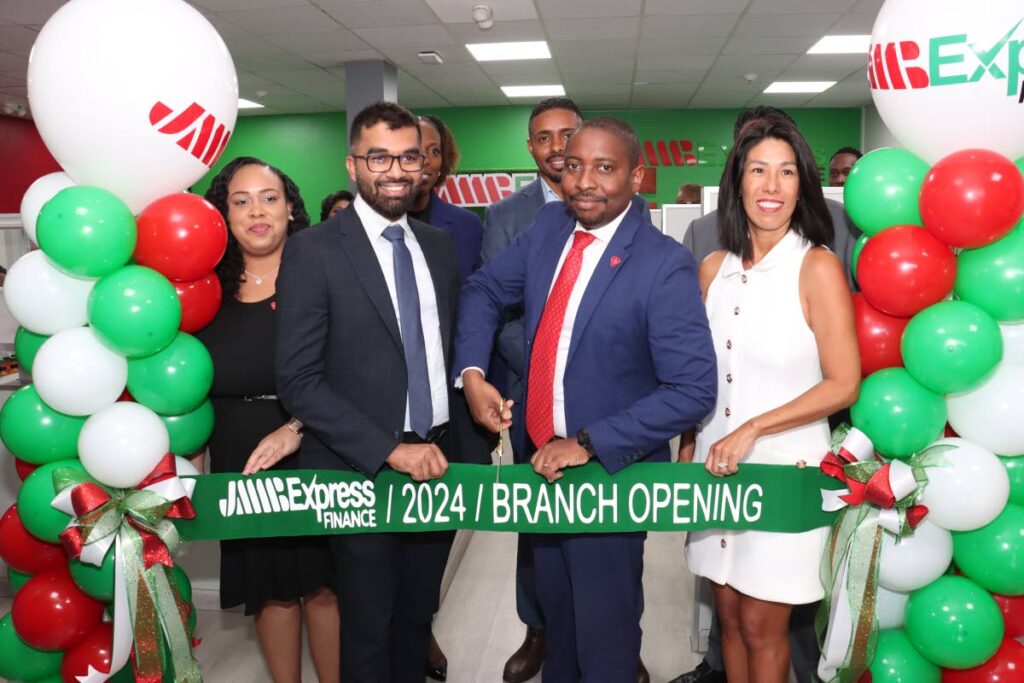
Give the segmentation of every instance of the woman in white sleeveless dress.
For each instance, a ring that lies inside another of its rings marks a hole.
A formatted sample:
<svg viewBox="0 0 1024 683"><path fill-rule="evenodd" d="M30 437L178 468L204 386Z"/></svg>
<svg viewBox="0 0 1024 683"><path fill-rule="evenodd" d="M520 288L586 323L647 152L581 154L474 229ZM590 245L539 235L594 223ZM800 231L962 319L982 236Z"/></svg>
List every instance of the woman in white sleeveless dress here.
<svg viewBox="0 0 1024 683"><path fill-rule="evenodd" d="M787 122L752 122L741 134L726 164L719 196L718 231L723 250L709 255L699 270L718 362L719 392L716 407L696 434L695 459L718 477L733 474L745 463L818 466L830 444L827 417L855 401L861 380L852 302L841 262L824 246L832 242L832 227L813 154L797 129ZM824 597L818 571L828 528L798 534L713 530L690 533L685 554L691 571L711 580L722 629L726 673L730 683L787 681L789 666L788 622L792 606L816 601Z"/></svg>

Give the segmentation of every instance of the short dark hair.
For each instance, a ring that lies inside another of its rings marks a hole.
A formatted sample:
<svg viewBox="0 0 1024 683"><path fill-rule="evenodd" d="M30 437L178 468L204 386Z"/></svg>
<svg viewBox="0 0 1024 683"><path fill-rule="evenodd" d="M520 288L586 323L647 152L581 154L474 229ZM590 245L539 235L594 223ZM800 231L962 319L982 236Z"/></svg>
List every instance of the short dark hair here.
<svg viewBox="0 0 1024 683"><path fill-rule="evenodd" d="M854 155L858 159L863 158L863 153L858 149L850 146L846 146L837 150L831 155L829 159L829 163L837 156L841 154L850 154Z"/></svg>
<svg viewBox="0 0 1024 683"><path fill-rule="evenodd" d="M632 127L627 123L619 119L608 116L600 116L583 122L577 134L591 128L601 129L618 137L626 145L632 169L641 164L641 145Z"/></svg>
<svg viewBox="0 0 1024 683"><path fill-rule="evenodd" d="M388 130L394 131L402 128L411 127L415 128L419 136L419 130L415 116L406 108L396 103L390 102L377 102L366 107L356 114L351 125L349 144L350 148L354 148L360 139L363 129L371 127L382 122L386 123Z"/></svg>
<svg viewBox="0 0 1024 683"><path fill-rule="evenodd" d="M552 97L543 99L536 104L531 111L528 123L528 127L532 125L532 121L541 114L547 111L555 109L561 109L573 112L582 121L583 117L581 111L574 101L566 97Z"/></svg>
<svg viewBox="0 0 1024 683"><path fill-rule="evenodd" d="M461 156L453 135L445 123L438 116L428 114L417 117L421 123L426 123L432 126L438 131L440 138L442 160L441 166L435 186L443 185L446 180L456 169Z"/></svg>
<svg viewBox="0 0 1024 683"><path fill-rule="evenodd" d="M204 197L208 201L220 212L226 223L228 223L228 186L235 173L242 167L252 165L264 166L282 181L286 201L293 205L287 228L287 235L292 235L297 231L308 227L310 223L300 191L290 177L277 168L258 158L243 155L227 163L213 179ZM223 298L236 297L239 290L240 284L247 279L244 272L244 256L237 240L229 229L227 233L227 244L225 253L215 269L221 283Z"/></svg>
<svg viewBox="0 0 1024 683"><path fill-rule="evenodd" d="M343 200L350 202L354 201L355 197L350 191L342 189L335 192L325 197L321 204L320 220L325 221L329 216L331 210L336 203Z"/></svg>
<svg viewBox="0 0 1024 683"><path fill-rule="evenodd" d="M751 122L757 120L784 120L796 128L796 123L784 110L768 105L758 105L754 107L743 109L736 118L734 125L733 136L734 142L739 138L741 130Z"/></svg>
<svg viewBox="0 0 1024 683"><path fill-rule="evenodd" d="M742 179L747 156L751 149L764 140L774 139L786 142L795 152L799 182L799 195L789 227L813 245L831 247L834 235L832 220L821 187L821 180L813 153L805 139L796 126L784 120L772 119L754 121L744 128L728 157L719 190L717 223L720 243L727 250L745 259L752 258L752 247L750 242L748 220L741 197Z"/></svg>

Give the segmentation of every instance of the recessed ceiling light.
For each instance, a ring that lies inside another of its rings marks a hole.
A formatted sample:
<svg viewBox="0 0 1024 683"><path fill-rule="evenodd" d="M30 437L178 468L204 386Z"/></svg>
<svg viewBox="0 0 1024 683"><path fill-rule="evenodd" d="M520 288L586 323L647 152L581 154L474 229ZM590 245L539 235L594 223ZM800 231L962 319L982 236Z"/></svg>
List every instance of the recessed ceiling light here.
<svg viewBox="0 0 1024 683"><path fill-rule="evenodd" d="M776 81L767 87L762 93L766 94L795 93L819 93L824 91L835 85L836 81Z"/></svg>
<svg viewBox="0 0 1024 683"><path fill-rule="evenodd" d="M870 45L871 35L835 35L833 36L825 36L809 49L807 54L866 54Z"/></svg>
<svg viewBox="0 0 1024 683"><path fill-rule="evenodd" d="M550 59L551 55L547 43L543 41L529 41L527 42L512 42L467 44L466 47L477 61L495 61L541 59Z"/></svg>
<svg viewBox="0 0 1024 683"><path fill-rule="evenodd" d="M259 103L241 98L239 98L238 103L238 109L247 109L264 108L264 105Z"/></svg>
<svg viewBox="0 0 1024 683"><path fill-rule="evenodd" d="M544 97L565 96L565 91L563 85L531 85L529 86L502 86L501 88L504 94L509 97Z"/></svg>

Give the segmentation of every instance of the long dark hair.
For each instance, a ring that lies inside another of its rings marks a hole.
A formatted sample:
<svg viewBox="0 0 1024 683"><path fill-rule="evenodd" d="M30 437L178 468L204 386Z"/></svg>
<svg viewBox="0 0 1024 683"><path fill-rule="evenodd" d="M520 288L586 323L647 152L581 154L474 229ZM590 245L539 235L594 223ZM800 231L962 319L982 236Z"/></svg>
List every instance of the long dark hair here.
<svg viewBox="0 0 1024 683"><path fill-rule="evenodd" d="M283 184L286 201L292 205L291 216L287 229L287 236L309 226L310 222L302 197L295 183L282 171L258 158L243 155L232 160L216 175L205 195L205 199L213 204L228 223L228 186L235 173L243 166L256 165L263 166L279 177ZM245 281L243 253L237 240L229 228L226 253L215 269L221 282L224 298L237 296L241 282Z"/></svg>
<svg viewBox="0 0 1024 683"><path fill-rule="evenodd" d="M719 191L717 225L721 247L745 259L751 259L753 255L749 232L748 220L740 194L744 169L749 151L765 139L776 139L786 142L794 150L798 170L799 194L789 227L813 245L831 247L834 235L832 220L821 187L821 180L813 154L807 142L794 124L784 120L756 120L742 130L727 160Z"/></svg>

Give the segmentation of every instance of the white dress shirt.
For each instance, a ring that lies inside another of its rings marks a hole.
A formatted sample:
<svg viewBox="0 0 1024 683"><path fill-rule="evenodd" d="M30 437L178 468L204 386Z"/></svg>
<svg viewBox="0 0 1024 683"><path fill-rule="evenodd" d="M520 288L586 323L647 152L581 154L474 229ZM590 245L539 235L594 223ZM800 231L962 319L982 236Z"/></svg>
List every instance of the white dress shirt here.
<svg viewBox="0 0 1024 683"><path fill-rule="evenodd" d="M392 243L381 234L390 225L400 225L404 232L406 245L411 254L420 304L420 313L425 345L433 416L432 427L449 422L449 412L445 366L436 294L426 259L405 215L394 221L389 220L374 211L361 196L357 196L354 202L355 209L377 258L385 280L401 332L402 326L396 289ZM404 427L405 431L411 431L408 397L407 396Z"/></svg>
<svg viewBox="0 0 1024 683"><path fill-rule="evenodd" d="M568 356L574 325L584 293L598 265L604 261L603 257L607 247L629 209L628 208L605 226L588 231L595 239L584 250L579 274L575 282L568 301L558 343L555 364L553 386L553 425L554 435L558 437L567 437L565 410L565 396L563 384ZM585 231L584 227L577 222L574 231L567 240L564 247L549 288L549 295L559 272L570 250L577 231ZM605 263L604 267L611 267L609 263Z"/></svg>

